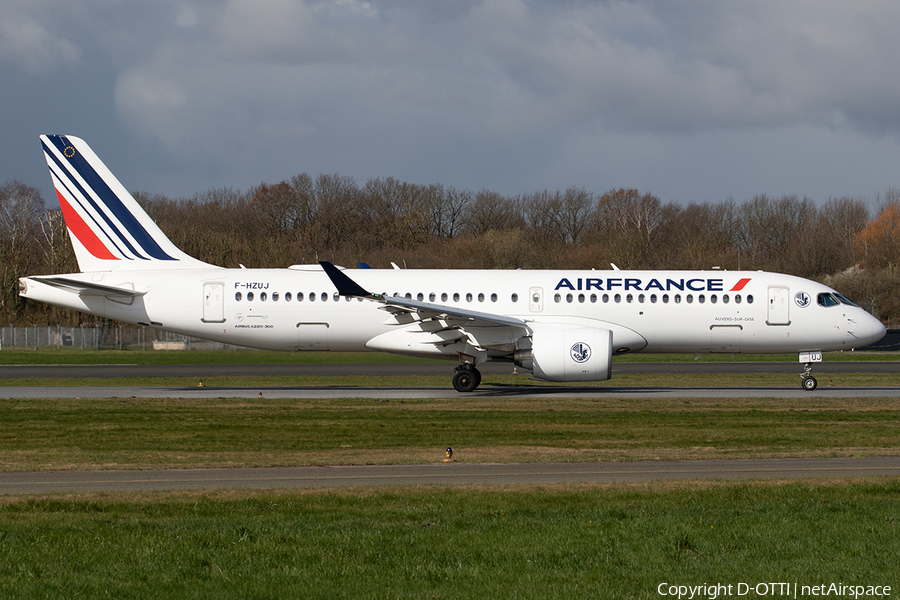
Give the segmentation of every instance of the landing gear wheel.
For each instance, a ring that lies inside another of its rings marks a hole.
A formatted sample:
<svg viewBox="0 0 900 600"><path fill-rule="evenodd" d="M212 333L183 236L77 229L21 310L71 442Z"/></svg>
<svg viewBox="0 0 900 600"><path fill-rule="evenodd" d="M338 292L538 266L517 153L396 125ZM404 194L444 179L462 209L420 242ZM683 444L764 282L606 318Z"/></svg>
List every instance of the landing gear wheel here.
<svg viewBox="0 0 900 600"><path fill-rule="evenodd" d="M458 392L467 393L475 390L478 382L478 378L473 370L464 369L455 372L452 379L453 386Z"/></svg>
<svg viewBox="0 0 900 600"><path fill-rule="evenodd" d="M803 373L800 374L801 380L801 386L804 390L808 391L812 391L816 389L817 385L817 380L811 375L812 367L812 363L810 362L805 363L805 364Z"/></svg>

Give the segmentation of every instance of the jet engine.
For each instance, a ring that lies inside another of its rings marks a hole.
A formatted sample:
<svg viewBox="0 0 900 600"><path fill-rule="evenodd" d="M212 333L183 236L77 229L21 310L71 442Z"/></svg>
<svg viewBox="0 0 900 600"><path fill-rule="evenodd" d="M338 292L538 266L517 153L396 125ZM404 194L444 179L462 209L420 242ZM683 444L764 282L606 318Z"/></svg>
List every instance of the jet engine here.
<svg viewBox="0 0 900 600"><path fill-rule="evenodd" d="M534 331L530 339L530 348L528 347L529 338L523 338L523 348L515 352L515 364L532 371L536 378L549 381L600 381L609 379L611 375L612 341L612 332L606 329L592 328L568 328L564 329L542 330Z"/></svg>

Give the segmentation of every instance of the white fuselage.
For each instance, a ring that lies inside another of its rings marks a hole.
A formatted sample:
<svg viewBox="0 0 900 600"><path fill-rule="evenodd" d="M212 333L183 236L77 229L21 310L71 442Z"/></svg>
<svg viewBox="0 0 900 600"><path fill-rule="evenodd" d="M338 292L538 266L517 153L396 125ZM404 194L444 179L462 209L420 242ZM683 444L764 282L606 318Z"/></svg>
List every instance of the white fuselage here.
<svg viewBox="0 0 900 600"><path fill-rule="evenodd" d="M771 353L844 350L872 343L884 334L884 326L861 308L844 303L823 306L816 298L834 291L819 283L792 276L763 272L703 271L556 271L400 270L362 269L347 271L359 285L374 293L395 294L434 304L518 318L537 328L598 328L612 330L612 352ZM217 341L263 349L357 351L376 349L405 354L457 359L457 352L432 344L428 348L369 344L376 337L416 325L412 320L398 319L373 300L338 296L330 278L317 266L282 269L200 269L66 274L66 278L147 292L140 297L119 299L71 293L30 278L26 279L25 297L122 321Z"/></svg>

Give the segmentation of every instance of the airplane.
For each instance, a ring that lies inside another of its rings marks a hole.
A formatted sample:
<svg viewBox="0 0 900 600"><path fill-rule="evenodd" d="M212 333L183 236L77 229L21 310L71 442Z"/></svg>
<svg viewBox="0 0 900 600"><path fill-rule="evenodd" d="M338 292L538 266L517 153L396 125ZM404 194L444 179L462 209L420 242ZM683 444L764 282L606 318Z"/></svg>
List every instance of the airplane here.
<svg viewBox="0 0 900 600"><path fill-rule="evenodd" d="M801 387L813 391L818 384L811 371L824 352L848 350L878 341L887 331L877 319L833 289L808 279L770 272L713 270L685 271L612 270L439 270L358 268L351 271L326 262L275 269L222 268L190 257L174 245L85 142L74 136L41 135L43 149L81 273L21 277L20 296L131 324L248 347L287 351L374 351L457 361L451 383L458 392L472 392L482 383L478 366L487 361L504 361L531 372L535 379L556 382L604 381L612 377L611 357L628 353L796 353L803 366Z"/></svg>

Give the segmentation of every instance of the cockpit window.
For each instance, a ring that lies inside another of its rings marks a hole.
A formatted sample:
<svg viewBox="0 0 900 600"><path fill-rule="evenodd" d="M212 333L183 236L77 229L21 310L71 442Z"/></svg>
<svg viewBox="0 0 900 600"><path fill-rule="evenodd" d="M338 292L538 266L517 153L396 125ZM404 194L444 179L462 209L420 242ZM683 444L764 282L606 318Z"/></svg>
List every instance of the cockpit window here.
<svg viewBox="0 0 900 600"><path fill-rule="evenodd" d="M839 293L835 292L833 295L843 304L849 305L851 306L858 307L858 305L844 296Z"/></svg>
<svg viewBox="0 0 900 600"><path fill-rule="evenodd" d="M819 293L817 300L819 305L825 307L837 306L841 303L833 294L829 293Z"/></svg>

